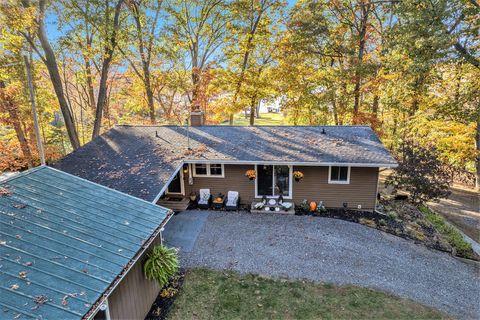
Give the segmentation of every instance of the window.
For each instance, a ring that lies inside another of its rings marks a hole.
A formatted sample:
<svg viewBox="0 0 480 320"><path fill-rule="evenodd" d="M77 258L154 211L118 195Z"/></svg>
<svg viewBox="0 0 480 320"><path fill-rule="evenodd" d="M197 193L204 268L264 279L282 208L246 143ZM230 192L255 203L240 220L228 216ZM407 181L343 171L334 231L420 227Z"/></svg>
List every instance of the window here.
<svg viewBox="0 0 480 320"><path fill-rule="evenodd" d="M329 178L328 183L333 184L349 184L350 176L350 167L344 166L330 166L329 169Z"/></svg>
<svg viewBox="0 0 480 320"><path fill-rule="evenodd" d="M195 164L195 175L199 176L203 176L207 175L207 165L205 164Z"/></svg>
<svg viewBox="0 0 480 320"><path fill-rule="evenodd" d="M271 197L277 197L281 195L286 198L291 198L291 189L292 191L291 176L292 172L291 167L287 166L261 165L257 165L256 168L257 173L256 186L256 197L260 197L264 196Z"/></svg>
<svg viewBox="0 0 480 320"><path fill-rule="evenodd" d="M221 164L211 164L209 170L211 176L222 176L223 169Z"/></svg>
<svg viewBox="0 0 480 320"><path fill-rule="evenodd" d="M222 164L194 164L193 176L196 177L219 177L223 178L224 176L224 165Z"/></svg>

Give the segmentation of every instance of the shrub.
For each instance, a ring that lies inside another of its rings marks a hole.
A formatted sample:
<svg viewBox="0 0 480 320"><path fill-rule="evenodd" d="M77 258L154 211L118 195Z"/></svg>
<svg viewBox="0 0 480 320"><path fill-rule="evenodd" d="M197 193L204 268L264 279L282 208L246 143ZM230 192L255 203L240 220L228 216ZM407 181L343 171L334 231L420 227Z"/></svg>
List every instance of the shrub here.
<svg viewBox="0 0 480 320"><path fill-rule="evenodd" d="M303 199L300 205L300 209L304 212L306 213L309 212L310 208L309 204L307 199Z"/></svg>
<svg viewBox="0 0 480 320"><path fill-rule="evenodd" d="M148 257L144 265L144 273L145 277L149 280L156 280L161 287L167 284L170 278L177 273L179 267L179 263L178 256L176 250L172 248L168 248L162 245L158 245L153 248L152 252L148 254Z"/></svg>
<svg viewBox="0 0 480 320"><path fill-rule="evenodd" d="M460 232L450 225L445 222L444 218L437 214L433 212L428 208L424 206L420 206L419 209L424 215L426 220L433 224L438 232L443 235L445 239L451 246L455 248L457 255L462 257L469 258L474 258L474 253L471 244L465 241Z"/></svg>
<svg viewBox="0 0 480 320"><path fill-rule="evenodd" d="M396 151L399 161L399 165L389 177L385 181L386 186L391 185L395 188L395 192L399 189L404 189L410 193L410 201L417 204L432 200L436 200L440 198L447 198L450 194L449 187L452 177L445 169L444 163L440 159L437 151L435 147L430 145L426 147L421 146L412 141L407 139L400 146Z"/></svg>
<svg viewBox="0 0 480 320"><path fill-rule="evenodd" d="M376 228L377 226L376 222L370 219L364 218L360 218L359 220L359 224L360 222L361 224L369 226L369 227Z"/></svg>

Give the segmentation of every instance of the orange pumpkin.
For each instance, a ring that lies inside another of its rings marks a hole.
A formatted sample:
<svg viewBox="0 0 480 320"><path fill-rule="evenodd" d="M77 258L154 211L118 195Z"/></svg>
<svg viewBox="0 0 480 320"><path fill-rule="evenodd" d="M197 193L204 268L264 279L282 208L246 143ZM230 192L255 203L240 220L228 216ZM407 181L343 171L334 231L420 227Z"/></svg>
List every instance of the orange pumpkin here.
<svg viewBox="0 0 480 320"><path fill-rule="evenodd" d="M310 201L309 208L310 206L310 211L313 212L316 210L317 206L316 202L312 201L311 203Z"/></svg>

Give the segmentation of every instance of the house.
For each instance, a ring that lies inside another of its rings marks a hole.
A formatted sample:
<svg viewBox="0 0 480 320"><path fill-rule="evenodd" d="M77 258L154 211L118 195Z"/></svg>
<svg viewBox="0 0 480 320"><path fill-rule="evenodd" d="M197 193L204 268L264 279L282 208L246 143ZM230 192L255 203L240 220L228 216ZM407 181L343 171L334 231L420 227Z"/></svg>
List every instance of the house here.
<svg viewBox="0 0 480 320"><path fill-rule="evenodd" d="M143 275L142 265L150 249L161 241L161 230L171 215L171 211L148 202L49 167L41 166L0 181L0 319L137 319L144 318L160 290L156 282L146 280Z"/></svg>
<svg viewBox="0 0 480 320"><path fill-rule="evenodd" d="M203 125L203 112L193 112L190 120L191 126L117 126L64 158L55 165L59 169L148 201L156 203L163 195L175 195L179 197L186 197L202 188L209 188L213 194L227 192L231 190L239 191L242 203L249 206L256 198L281 196L298 204L304 199L311 201L323 201L325 206L334 208L343 207L367 210L374 210L376 203L379 168L395 167L397 164L369 126L215 126ZM249 180L245 175L246 170L256 170L256 180ZM297 183L293 178L294 170L304 173L304 178Z"/></svg>

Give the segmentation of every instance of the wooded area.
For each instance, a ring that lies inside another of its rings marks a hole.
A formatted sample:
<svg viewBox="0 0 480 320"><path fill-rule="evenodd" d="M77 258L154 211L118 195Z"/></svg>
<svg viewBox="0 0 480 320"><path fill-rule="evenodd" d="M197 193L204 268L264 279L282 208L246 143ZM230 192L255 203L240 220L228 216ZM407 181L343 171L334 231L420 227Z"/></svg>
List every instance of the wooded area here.
<svg viewBox="0 0 480 320"><path fill-rule="evenodd" d="M87 143L116 124L184 124L189 111L200 109L206 113L208 123L233 122L233 115L246 109L250 110L250 124L255 125L255 110L260 101L279 101L287 122L294 125L335 125L364 124L372 126L387 147L394 150L406 137L425 147L434 146L443 162L461 178L472 181L475 172L479 172L480 120L480 5L477 0L330 0L289 2L277 0L85 0L53 1L7 0L0 5L0 122L0 170L20 170L39 163L23 56L28 57L32 67L40 130L48 163Z"/></svg>

